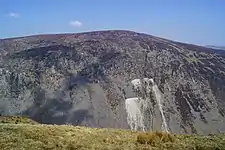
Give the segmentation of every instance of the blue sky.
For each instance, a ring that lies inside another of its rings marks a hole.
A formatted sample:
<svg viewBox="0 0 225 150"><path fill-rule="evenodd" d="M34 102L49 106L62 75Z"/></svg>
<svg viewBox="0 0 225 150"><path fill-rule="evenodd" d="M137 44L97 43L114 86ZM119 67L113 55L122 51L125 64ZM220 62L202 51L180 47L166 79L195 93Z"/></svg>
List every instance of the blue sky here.
<svg viewBox="0 0 225 150"><path fill-rule="evenodd" d="M0 0L0 38L4 38L36 34L56 33L75 32L82 32L94 30L102 30L111 29L130 30L147 33L153 35L179 41L204 45L208 44L219 45L225 45L225 0Z"/></svg>

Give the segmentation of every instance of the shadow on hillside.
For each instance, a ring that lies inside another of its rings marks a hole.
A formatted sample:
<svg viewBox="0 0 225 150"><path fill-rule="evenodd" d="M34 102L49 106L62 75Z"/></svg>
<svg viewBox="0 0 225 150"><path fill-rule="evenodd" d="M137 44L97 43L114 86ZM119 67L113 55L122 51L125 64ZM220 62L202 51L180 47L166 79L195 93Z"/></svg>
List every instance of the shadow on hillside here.
<svg viewBox="0 0 225 150"><path fill-rule="evenodd" d="M49 124L60 124L71 123L75 125L80 125L84 119L92 117L93 116L88 115L88 110L77 110L73 112L70 111L75 108L73 108L73 104L74 102L78 104L76 100L71 98L70 92L75 89L97 81L106 81L107 79L106 75L104 74L103 69L99 64L92 64L90 65L89 65L83 69L76 75L66 72L65 73L70 75L63 83L61 87L54 95L55 98L49 98L48 94L42 89L39 87L36 88L34 95L35 96L33 105L24 112L22 112L22 114L28 116L34 120L40 123Z"/></svg>
<svg viewBox="0 0 225 150"><path fill-rule="evenodd" d="M33 105L24 112L21 113L30 117L34 120L41 123L50 124L59 124L72 123L77 125L81 124L84 119L92 117L93 116L88 115L88 110L78 110L74 112L72 110L74 106L73 103L77 103L76 99L72 99L70 93L77 88L83 87L90 83L103 82L109 82L107 76L105 72L107 69L106 62L110 62L111 59L115 59L116 57L120 56L120 53L112 52L107 52L101 55L103 56L99 57L99 61L94 63L88 64L80 71L76 74L71 74L73 73L68 72L67 68L63 68L63 66L57 66L56 70L64 73L65 79L60 89L53 94L53 96L49 96L39 85L36 85L34 96L35 96L34 100ZM26 50L28 52L21 52L12 56L14 58L32 59L36 60L36 63L42 60L50 61L49 66L47 65L48 68L54 65L54 60L58 60L58 54L54 52L65 50L63 52L64 55L61 57L67 57L67 55L71 50L70 48L61 46L52 46L43 48ZM75 51L72 55L76 55L76 59L74 61L80 59L75 50L72 51ZM51 56L52 59L47 58ZM51 50L48 54L47 52ZM53 97L55 98L48 98Z"/></svg>
<svg viewBox="0 0 225 150"><path fill-rule="evenodd" d="M84 119L88 117L88 110L79 110L73 111L74 109L74 105L73 103L79 104L79 102L71 98L70 92L74 89L72 88L84 86L89 82L83 78L79 76L70 76L68 80L64 82L63 86L54 94L54 98L48 98L50 97L45 91L40 88L36 88L34 95L35 96L33 105L30 107L24 112L21 114L28 116L34 120L40 123L49 124L60 124L71 123L77 125L81 124ZM69 119L73 117L73 120Z"/></svg>

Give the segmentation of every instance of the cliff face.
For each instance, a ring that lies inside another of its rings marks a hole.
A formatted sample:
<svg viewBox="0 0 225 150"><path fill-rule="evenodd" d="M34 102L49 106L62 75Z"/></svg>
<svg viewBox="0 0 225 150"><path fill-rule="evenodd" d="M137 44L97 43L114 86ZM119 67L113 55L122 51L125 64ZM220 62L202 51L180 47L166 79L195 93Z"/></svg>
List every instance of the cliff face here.
<svg viewBox="0 0 225 150"><path fill-rule="evenodd" d="M155 95L142 92L137 93L134 88L131 81L135 79L152 78L160 91L162 107L168 127L168 131L176 133L216 133L225 131L225 52L203 47L175 42L148 35L127 31L100 31L78 34L42 35L11 39L6 39L0 40L0 113L3 115L27 115L36 121L43 123L60 124L70 123L76 125L83 125L93 127L129 128L127 121L127 114L124 100L135 97L147 97L149 104L152 108L152 115L145 116L145 120L146 124L153 124L146 126L150 129L156 130L161 128L162 120L159 112ZM147 122L151 119L151 123Z"/></svg>

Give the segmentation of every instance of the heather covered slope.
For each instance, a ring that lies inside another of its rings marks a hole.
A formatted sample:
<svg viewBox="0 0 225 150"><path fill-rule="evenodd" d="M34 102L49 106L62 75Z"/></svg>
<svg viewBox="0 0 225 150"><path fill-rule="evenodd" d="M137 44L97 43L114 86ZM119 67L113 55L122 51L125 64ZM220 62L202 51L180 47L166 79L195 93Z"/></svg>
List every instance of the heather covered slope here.
<svg viewBox="0 0 225 150"><path fill-rule="evenodd" d="M25 115L29 116L36 121L49 124L69 124L93 127L129 128L127 121L127 114L125 108L125 100L136 96L131 81L135 79L153 78L160 91L165 118L170 132L177 133L195 133L204 134L225 132L225 62L224 51L176 42L144 34L137 33L129 31L97 31L88 33L49 35L40 35L34 36L0 40L0 113L3 115ZM157 105L155 105L156 99L154 95L151 98L154 111L153 118L153 130L160 130L162 121ZM146 93L141 93L141 97L147 97ZM151 120L148 115L145 120ZM147 130L151 130L150 125Z"/></svg>

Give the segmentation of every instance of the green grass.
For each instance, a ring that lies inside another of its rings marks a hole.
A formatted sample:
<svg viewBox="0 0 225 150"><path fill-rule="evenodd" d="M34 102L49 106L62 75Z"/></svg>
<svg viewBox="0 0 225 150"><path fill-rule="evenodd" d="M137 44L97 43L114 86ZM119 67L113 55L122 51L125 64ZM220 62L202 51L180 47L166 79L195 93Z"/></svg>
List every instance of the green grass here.
<svg viewBox="0 0 225 150"><path fill-rule="evenodd" d="M94 149L99 150L145 150L149 149L156 150L170 149L175 150L221 150L225 149L225 135L197 136L199 135L176 135L160 132L145 133L141 132L136 132L128 130L110 129L102 129L81 127L77 126L65 125L48 125L29 123L30 122L25 123L21 121L23 123L14 124L16 123L0 123L0 150L50 150L54 149L63 150L90 150Z"/></svg>

